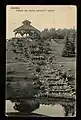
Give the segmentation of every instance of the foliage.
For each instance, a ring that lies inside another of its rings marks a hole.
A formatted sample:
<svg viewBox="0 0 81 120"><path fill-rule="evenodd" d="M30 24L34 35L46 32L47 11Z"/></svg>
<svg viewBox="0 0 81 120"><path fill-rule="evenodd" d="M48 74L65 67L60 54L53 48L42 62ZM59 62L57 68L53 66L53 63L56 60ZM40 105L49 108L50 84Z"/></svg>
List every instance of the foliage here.
<svg viewBox="0 0 81 120"><path fill-rule="evenodd" d="M64 29L66 28L62 29L58 29L53 28L49 29L44 29L41 33L41 38L46 38L59 39L64 39L66 35L67 31L70 36L71 33L75 33L76 35L76 30L74 29Z"/></svg>
<svg viewBox="0 0 81 120"><path fill-rule="evenodd" d="M19 90L14 89L12 92L13 94L12 96L13 98L17 96L19 98L16 98L16 99L20 98L19 99L22 97L29 97L30 99L35 96L37 95L38 98L39 94L40 93L45 93L45 91L46 93L45 88L48 82L47 81L45 82L43 78L44 78L44 72L46 75L46 71L48 71L47 68L48 66L50 71L53 69L50 67L49 67L52 62L52 60L50 56L48 55L50 54L46 55L48 54L46 53L50 53L48 52L52 50L50 48L48 43L50 42L46 42L50 39L45 38L47 39L43 39L36 41L34 38L32 43L31 41L31 44L35 44L30 46L29 47L29 42L26 44L22 45L23 49L25 48L24 47L28 48L24 50L25 55L27 55L25 54L29 55L29 60L28 65L29 63L33 65L31 65L32 70L34 67L35 73L35 75L38 76L39 79L37 79L37 83L34 79L32 83L30 79L30 85L29 82L26 88L26 90L23 88L22 88L21 84ZM43 37L45 37L44 35L46 35L46 37L52 38L59 36L61 36L60 38L64 36L62 35L61 37L62 30L61 32L60 28L59 30L51 29L50 32L50 34L46 34L49 33L49 30L47 29L46 29L43 31ZM66 37L66 45L68 46L67 49L70 50L68 49L72 47L69 47L69 43L67 42L73 40L71 41L75 40L71 38L71 40L69 40L67 36ZM58 70L56 69L57 71L55 72L54 68L53 71L57 78L58 76ZM42 56L46 59L44 61L44 59L40 62L40 57L41 58L40 56ZM45 62L47 64L42 64L45 66L39 65L37 64L40 63L41 63L41 62ZM61 77L65 79L66 77L67 76L62 73L62 76ZM37 57L36 61L31 59L35 57ZM11 82L12 86L10 86L10 89L13 89L13 82L12 84ZM41 92L40 91L40 85L42 88ZM56 78L51 82L54 82L54 80L58 80ZM57 31L58 34L56 35L55 31ZM40 78L42 78L42 82L41 80ZM25 57L27 58L27 56L24 56ZM23 41L24 43L26 42L24 41ZM44 44L48 44L48 45L46 45ZM38 52L39 54L39 55L37 54ZM38 56L39 57L39 61L38 58ZM70 44L72 45L71 42ZM47 59L50 58L49 60ZM43 69L45 68L46 70ZM29 72L31 71L26 71ZM19 88L19 83L18 86ZM20 45L19 47L21 47ZM34 64L35 62L35 66ZM32 73L34 73L33 71ZM23 55L23 52L22 53ZM53 59L53 56L52 57ZM53 68L53 65L52 66ZM54 66L55 68L55 65ZM50 73L51 75L51 72Z"/></svg>
<svg viewBox="0 0 81 120"><path fill-rule="evenodd" d="M65 40L65 45L62 52L62 56L65 57L74 57L75 55L75 34L73 33L70 35L66 35Z"/></svg>

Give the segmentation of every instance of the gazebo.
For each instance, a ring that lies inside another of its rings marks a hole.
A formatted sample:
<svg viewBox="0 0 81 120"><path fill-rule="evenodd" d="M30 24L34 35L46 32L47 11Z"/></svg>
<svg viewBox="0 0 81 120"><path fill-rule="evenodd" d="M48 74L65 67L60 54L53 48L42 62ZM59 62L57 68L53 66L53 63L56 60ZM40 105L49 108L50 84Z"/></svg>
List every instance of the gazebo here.
<svg viewBox="0 0 81 120"><path fill-rule="evenodd" d="M42 33L37 29L31 25L30 26L31 22L27 20L25 20L21 23L23 23L23 25L19 27L12 31L15 32L15 36L16 38L16 34L20 34L22 38L24 35L27 35L24 37L29 37L27 36L34 37L40 37L40 33Z"/></svg>

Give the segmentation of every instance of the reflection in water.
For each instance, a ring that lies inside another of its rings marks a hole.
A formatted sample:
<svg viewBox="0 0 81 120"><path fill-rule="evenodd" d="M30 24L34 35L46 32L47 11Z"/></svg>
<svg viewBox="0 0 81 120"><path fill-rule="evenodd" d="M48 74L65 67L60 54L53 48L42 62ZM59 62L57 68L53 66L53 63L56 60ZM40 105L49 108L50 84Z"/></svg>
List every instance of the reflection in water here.
<svg viewBox="0 0 81 120"><path fill-rule="evenodd" d="M40 105L40 108L34 111L33 113L37 113L47 115L53 117L64 117L65 116L64 113L64 108L59 104L55 104L57 105L52 106L54 105Z"/></svg>
<svg viewBox="0 0 81 120"><path fill-rule="evenodd" d="M34 113L46 115L53 117L64 117L64 109L61 105L57 104L56 105L52 106L54 105L40 105L40 108L35 110L35 111L32 112ZM14 103L12 103L8 100L6 100L6 109L5 107L7 113L8 112L17 112L19 111L15 111L13 108Z"/></svg>
<svg viewBox="0 0 81 120"><path fill-rule="evenodd" d="M18 112L14 110L13 107L15 104L16 103L13 103L8 100L6 100L5 107L5 112Z"/></svg>

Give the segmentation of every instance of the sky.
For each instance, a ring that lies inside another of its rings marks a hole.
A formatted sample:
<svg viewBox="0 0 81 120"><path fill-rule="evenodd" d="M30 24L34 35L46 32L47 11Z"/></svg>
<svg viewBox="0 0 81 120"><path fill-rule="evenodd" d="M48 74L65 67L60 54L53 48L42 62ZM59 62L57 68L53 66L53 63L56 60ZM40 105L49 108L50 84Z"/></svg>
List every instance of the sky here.
<svg viewBox="0 0 81 120"><path fill-rule="evenodd" d="M53 28L57 28L55 29L62 28L71 28L75 27L76 30L77 26L77 7L73 5L7 5L6 8L6 39L8 39L12 37L14 37L14 33L13 30L22 25L22 22L27 19L27 20L31 21L31 25L35 27L41 31L45 28L49 28L47 29Z"/></svg>

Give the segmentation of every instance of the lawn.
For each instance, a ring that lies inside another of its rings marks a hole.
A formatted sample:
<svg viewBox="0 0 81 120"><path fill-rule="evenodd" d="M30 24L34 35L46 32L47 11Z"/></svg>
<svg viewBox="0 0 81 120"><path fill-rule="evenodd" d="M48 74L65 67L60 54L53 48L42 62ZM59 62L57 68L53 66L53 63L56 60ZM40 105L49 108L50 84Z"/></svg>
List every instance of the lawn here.
<svg viewBox="0 0 81 120"><path fill-rule="evenodd" d="M53 39L50 44L50 46L52 50L52 54L54 54L56 58L56 62L58 65L59 67L60 64L65 66L62 68L67 71L69 68L72 69L72 70L75 74L76 64L76 57L62 57L61 55L64 45L64 43L62 44L63 43L59 44L61 43L56 43Z"/></svg>
<svg viewBox="0 0 81 120"><path fill-rule="evenodd" d="M76 64L76 58L74 57L69 57L71 58L67 57L62 57L61 55L64 45L63 41L62 43L58 42L55 42L53 39L50 43L50 47L52 50L52 54L55 55L56 59L56 62L59 67L60 63L62 65L64 65L63 70L66 70L66 72L69 68L72 69L72 70L75 74ZM23 64L20 62L21 63L13 64L12 63L7 67L12 66L14 68L15 68L19 71L25 70L22 72L26 71L27 67L27 65L28 63ZM7 60L13 60L13 57L17 56L11 51L12 47L13 46L8 44L7 48L8 46L8 50L6 56ZM55 64L55 59L54 62Z"/></svg>

